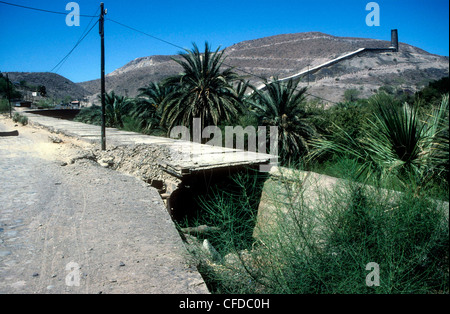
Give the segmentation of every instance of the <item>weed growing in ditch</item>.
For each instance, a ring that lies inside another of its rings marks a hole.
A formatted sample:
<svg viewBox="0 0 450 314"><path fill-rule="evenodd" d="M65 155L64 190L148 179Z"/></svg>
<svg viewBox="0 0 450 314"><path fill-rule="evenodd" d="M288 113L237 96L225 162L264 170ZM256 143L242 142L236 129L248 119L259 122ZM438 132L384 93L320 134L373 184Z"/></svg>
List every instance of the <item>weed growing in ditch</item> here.
<svg viewBox="0 0 450 314"><path fill-rule="evenodd" d="M296 171L286 171L276 178L269 179L265 183L258 215L256 210L260 192L260 183L249 174L235 177L237 190L233 192L217 191L210 198L201 200L205 211L198 223L218 227L214 232L201 235L202 240L207 239L216 249L221 258L213 260L210 254L199 254L202 250L200 244L195 250L198 264L212 291L219 293L449 293L449 250L448 205L422 196L418 197L411 191L396 192L341 180L325 182L323 177ZM380 286L366 286L367 263L378 263L380 271Z"/></svg>

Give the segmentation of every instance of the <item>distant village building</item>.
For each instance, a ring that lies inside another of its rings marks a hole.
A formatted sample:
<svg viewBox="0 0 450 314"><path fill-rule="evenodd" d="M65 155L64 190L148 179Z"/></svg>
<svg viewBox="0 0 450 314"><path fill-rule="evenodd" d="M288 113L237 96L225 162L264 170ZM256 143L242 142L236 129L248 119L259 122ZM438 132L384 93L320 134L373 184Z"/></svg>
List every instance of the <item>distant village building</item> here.
<svg viewBox="0 0 450 314"><path fill-rule="evenodd" d="M30 108L31 107L33 103L31 101L27 101L23 100L23 101L16 102L15 106L18 107L26 107Z"/></svg>
<svg viewBox="0 0 450 314"><path fill-rule="evenodd" d="M71 104L71 109L80 109L80 101L72 101Z"/></svg>

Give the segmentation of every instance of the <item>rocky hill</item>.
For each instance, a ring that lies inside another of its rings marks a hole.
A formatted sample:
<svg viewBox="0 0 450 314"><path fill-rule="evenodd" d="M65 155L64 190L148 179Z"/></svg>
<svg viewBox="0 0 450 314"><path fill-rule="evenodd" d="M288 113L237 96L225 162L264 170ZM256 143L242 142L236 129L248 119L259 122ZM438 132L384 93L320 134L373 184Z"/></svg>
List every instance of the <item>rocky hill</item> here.
<svg viewBox="0 0 450 314"><path fill-rule="evenodd" d="M302 84L309 87L309 94L322 98L329 103L341 101L346 90L351 89L357 90L361 97L367 97L383 86L414 92L425 85L431 80L439 79L449 75L449 58L431 54L421 49L404 43L400 43L398 52L366 51L353 57L303 76ZM262 82L263 78L279 77L284 78L314 67L360 48L386 48L390 45L389 41L361 38L339 37L317 32L280 35L242 42L226 48L226 66L234 67L236 72L246 76L255 84ZM106 76L107 90L113 90L117 93L133 97L137 95L137 90L151 81L158 81L181 71L181 67L172 60L175 56L149 56L136 59ZM99 79L77 84L92 94L98 93L100 86Z"/></svg>
<svg viewBox="0 0 450 314"><path fill-rule="evenodd" d="M38 86L45 86L48 97L54 98L56 100L63 100L67 97L73 100L80 100L91 94L85 90L81 86L58 74L47 72L8 72L9 79L15 83L15 88L24 95L36 90Z"/></svg>
<svg viewBox="0 0 450 314"><path fill-rule="evenodd" d="M400 42L398 52L386 51L365 51L357 55L303 76L301 85L309 86L309 94L314 98L329 104L343 100L344 92L349 89L356 90L360 97L368 97L384 85L394 89L407 90L413 92L423 87L429 82L449 75L449 58L429 53L419 48ZM287 34L246 41L225 48L225 66L234 68L236 72L247 77L255 85L261 84L262 80L277 77L282 79L310 69L360 48L386 48L390 46L390 41L361 38L339 37L317 32ZM155 55L139 58L106 75L106 87L108 92L113 90L118 94L134 97L138 94L138 89L153 81L158 81L181 72L181 67L171 58L180 58L176 55L172 56ZM59 75L52 73L39 73L9 72L9 78L15 82L25 81L29 85L44 85L50 97L65 99L66 95L76 100L86 96L93 102L97 102L97 96L100 90L100 79L79 83L74 83ZM199 48L202 49L203 43L198 43Z"/></svg>
<svg viewBox="0 0 450 314"><path fill-rule="evenodd" d="M105 81L107 92L114 90L117 94L126 95L130 97L135 97L138 93L138 89L153 81L159 81L168 77L179 73L183 69L171 59L177 56L157 56L159 55L139 58L132 61L120 68L106 75ZM101 88L99 79L79 83L77 84L92 95L97 95Z"/></svg>

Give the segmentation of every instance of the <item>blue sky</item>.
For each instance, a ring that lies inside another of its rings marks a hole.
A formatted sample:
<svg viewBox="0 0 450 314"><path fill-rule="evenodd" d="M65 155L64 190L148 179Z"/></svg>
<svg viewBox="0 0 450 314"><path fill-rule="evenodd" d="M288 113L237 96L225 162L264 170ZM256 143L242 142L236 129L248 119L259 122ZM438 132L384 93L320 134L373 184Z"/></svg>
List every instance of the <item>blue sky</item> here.
<svg viewBox="0 0 450 314"><path fill-rule="evenodd" d="M361 37L390 40L390 29L398 29L400 41L416 46L432 53L449 56L449 0L377 0L380 10L380 26L366 26L366 5L372 0L309 0L229 0L225 1L211 0L157 0L139 0L135 1L103 0L108 13L106 17L142 31L182 47L191 48L194 41L201 47L206 40L215 48L219 46L225 48L239 42L279 34L318 31L337 36ZM0 71L47 72L54 68L73 47L92 20L88 17L80 17L80 26L66 26L66 15L39 12L0 3ZM106 72L110 73L135 58L160 54L166 55L179 53L180 49L105 20ZM92 30L56 72L75 82L100 78L100 39L97 25ZM70 0L3 0L10 3L53 11L71 13L65 10ZM96 15L100 2L89 0L72 0L79 4L81 15Z"/></svg>

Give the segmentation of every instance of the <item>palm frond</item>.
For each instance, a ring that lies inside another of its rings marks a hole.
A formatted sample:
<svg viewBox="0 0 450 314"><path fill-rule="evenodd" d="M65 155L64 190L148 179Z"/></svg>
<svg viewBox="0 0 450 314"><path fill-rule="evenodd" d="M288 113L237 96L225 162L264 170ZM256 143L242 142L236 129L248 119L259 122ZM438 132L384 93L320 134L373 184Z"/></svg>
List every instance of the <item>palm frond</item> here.
<svg viewBox="0 0 450 314"><path fill-rule="evenodd" d="M208 43L205 43L205 49L204 54L200 52L197 45L193 44L193 50L186 50L186 53L180 55L181 59L173 59L183 67L183 73L177 76L172 77L166 80L166 84L173 86L175 90L167 97L163 103L165 108L162 114L162 122L170 128L177 125L191 126L193 118L201 118L203 126L210 125L217 125L223 122L230 121L237 118L241 110L241 99L232 84L242 79L229 68L222 70L224 58L223 51L220 53L220 47L213 52Z"/></svg>
<svg viewBox="0 0 450 314"><path fill-rule="evenodd" d="M424 122L420 119L417 107L411 106L406 103L401 107L385 101L390 99L385 97L376 98L373 104L377 108L373 118L368 120L370 128L362 139L357 141L345 132L341 130L336 137L340 140L335 142L325 139L319 139L312 142L314 149L309 158L316 158L325 152L329 152L348 155L357 160L362 165L360 170L370 176L376 173L381 177L385 177L394 175L407 184L412 177L418 186L424 184L434 176L448 170L449 147L448 134L448 94L442 98L440 106Z"/></svg>
<svg viewBox="0 0 450 314"><path fill-rule="evenodd" d="M310 146L309 141L319 135L309 118L310 114L307 109L305 99L306 88L298 88L299 80L289 80L286 82L281 82L275 78L274 82L270 83L265 82L266 86L265 91L256 90L252 97L252 109L259 118L261 125L277 126L279 130L278 135L279 150L282 163L287 163L298 162L298 159L309 152Z"/></svg>

